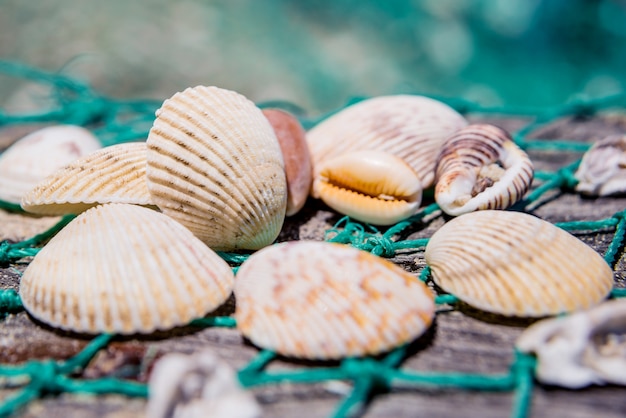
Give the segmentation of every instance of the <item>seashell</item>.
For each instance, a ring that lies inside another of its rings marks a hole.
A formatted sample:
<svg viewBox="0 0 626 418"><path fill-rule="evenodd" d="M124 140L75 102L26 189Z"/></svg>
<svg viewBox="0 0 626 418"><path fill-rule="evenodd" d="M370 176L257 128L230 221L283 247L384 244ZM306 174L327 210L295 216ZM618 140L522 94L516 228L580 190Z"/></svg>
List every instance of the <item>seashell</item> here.
<svg viewBox="0 0 626 418"><path fill-rule="evenodd" d="M533 166L529 156L514 143L508 132L496 126L485 124L475 124L463 128L445 141L440 151L437 161L436 176L435 199L441 209L449 215L455 216L477 210L492 209L506 209L521 199L531 185L533 177Z"/></svg>
<svg viewBox="0 0 626 418"><path fill-rule="evenodd" d="M226 262L192 235L190 231L163 214L140 206L124 204L106 204L91 208L74 219L63 229L36 255L23 274L19 292L25 307L32 316L55 327L78 332L131 334L152 332L186 324L194 318L201 317L218 307L230 296L234 281L234 275Z"/></svg>
<svg viewBox="0 0 626 418"><path fill-rule="evenodd" d="M107 203L127 203L148 206L153 205L146 183L146 143L125 143L104 148L78 159L55 172L41 182L32 190L24 195L22 202L22 208L29 212L48 215L77 214L86 210L98 204Z"/></svg>
<svg viewBox="0 0 626 418"><path fill-rule="evenodd" d="M306 134L302 126L296 117L287 112L277 109L263 109L262 112L271 124L279 143L282 153L285 166L285 170L287 185L287 203L286 216L291 216L299 212L304 205L308 196L312 181L312 165L311 158L306 140Z"/></svg>
<svg viewBox="0 0 626 418"><path fill-rule="evenodd" d="M147 140L147 174L148 188L155 204L166 214L185 226L210 247L219 250L258 249L270 244L278 236L284 220L287 194L282 153L271 125L256 106L240 94L215 87L197 86L176 94L162 104Z"/></svg>
<svg viewBox="0 0 626 418"><path fill-rule="evenodd" d="M434 172L437 154L444 140L453 133L467 124L466 120L450 107L438 101L423 96L403 95L393 95L373 98L359 102L342 110L318 124L307 133L307 140L313 160L315 178L319 170L318 166L324 161L350 152L364 150L373 150L391 153L404 160L418 175L424 188L430 187L434 180Z"/></svg>
<svg viewBox="0 0 626 418"><path fill-rule="evenodd" d="M0 199L14 203L19 204L23 195L33 188L46 177L65 165L100 148L101 144L93 134L82 127L69 125L60 125L43 128L27 135L16 142L4 152L0 158Z"/></svg>
<svg viewBox="0 0 626 418"><path fill-rule="evenodd" d="M613 384L626 385L626 299L608 301L587 311L578 312L569 316L543 320L532 325L518 338L516 346L521 352L535 352L538 359L535 376L543 383L576 389L593 384Z"/></svg>
<svg viewBox="0 0 626 418"><path fill-rule="evenodd" d="M323 200L327 205L341 213L348 215L358 220L379 225L391 225L412 215L418 210L422 195L422 186L418 176L403 160L389 153L369 150L345 154L326 161L321 164L320 170L314 180L312 195Z"/></svg>
<svg viewBox="0 0 626 418"><path fill-rule="evenodd" d="M147 411L147 418L261 418L262 411L251 392L245 391L241 386L234 370L226 363L209 350L205 349L190 355L175 353L167 354L157 361L151 373L149 381L149 393Z"/></svg>
<svg viewBox="0 0 626 418"><path fill-rule="evenodd" d="M298 241L277 244L257 252L242 264L237 274L235 293L237 302L235 316L240 332L258 346L286 356L311 359L331 359L380 353L418 338L429 327L434 314L434 301L432 292L418 279L394 264L366 252L345 245L310 241Z"/></svg>
<svg viewBox="0 0 626 418"><path fill-rule="evenodd" d="M603 196L626 193L626 135L613 135L605 138L594 144L584 155L575 176L579 182L576 187L576 191L584 194L598 196Z"/></svg>
<svg viewBox="0 0 626 418"><path fill-rule="evenodd" d="M597 252L572 235L548 222L524 213L493 210L486 210L465 214L448 222L433 234L426 247L425 258L432 271L433 279L437 285L470 305L483 310L509 316L534 317L559 314L588 308L601 302L611 290L613 285L613 271Z"/></svg>

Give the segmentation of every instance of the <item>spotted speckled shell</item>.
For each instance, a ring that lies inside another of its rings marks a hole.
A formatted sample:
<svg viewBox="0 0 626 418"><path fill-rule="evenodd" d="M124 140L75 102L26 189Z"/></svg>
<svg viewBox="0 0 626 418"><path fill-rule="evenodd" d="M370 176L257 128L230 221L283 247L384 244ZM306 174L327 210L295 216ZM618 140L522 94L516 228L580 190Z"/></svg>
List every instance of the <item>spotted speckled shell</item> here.
<svg viewBox="0 0 626 418"><path fill-rule="evenodd" d="M128 203L147 206L153 205L146 183L146 144L141 142L121 144L104 148L79 159L60 169L45 179L23 197L22 202L22 208L28 212L48 215L77 214L100 203Z"/></svg>
<svg viewBox="0 0 626 418"><path fill-rule="evenodd" d="M331 359L380 353L417 338L430 326L434 313L433 293L418 279L394 264L363 251L351 247L323 242L298 241L278 244L264 249L252 255L239 269L235 289L237 303L235 315L239 330L256 345L292 357L314 359Z"/></svg>
<svg viewBox="0 0 626 418"><path fill-rule="evenodd" d="M227 263L190 233L187 229L161 213L140 206L124 204L106 204L92 208L81 214L57 234L35 257L23 274L20 286L20 296L27 311L36 318L55 327L78 332L95 333L149 333L155 330L164 330L187 323L212 311L223 303L231 294L235 277Z"/></svg>
<svg viewBox="0 0 626 418"><path fill-rule="evenodd" d="M626 135L611 135L595 143L585 154L575 175L579 182L576 187L577 192L589 195L603 196L626 193Z"/></svg>
<svg viewBox="0 0 626 418"><path fill-rule="evenodd" d="M611 290L613 285L613 271L602 257L590 247L572 235L548 222L524 213L495 210L486 210L466 214L453 219L440 228L429 240L425 253L425 260L432 270L433 279L442 289L455 295L465 302L479 309L509 316L536 317L574 311L591 307L601 302Z"/></svg>
<svg viewBox="0 0 626 418"><path fill-rule="evenodd" d="M60 125L40 129L20 139L4 152L0 158L0 199L14 203L19 204L24 194L34 188L37 184L60 168L69 163L100 148L101 144L92 133L81 127L70 125Z"/></svg>
<svg viewBox="0 0 626 418"><path fill-rule="evenodd" d="M496 126L485 124L467 125L444 142L439 154L436 175L435 199L442 210L448 214L454 216L477 210L492 209L506 209L522 198L531 185L533 177L533 165L528 155L515 144L507 132Z"/></svg>
<svg viewBox="0 0 626 418"><path fill-rule="evenodd" d="M302 126L296 117L285 111L277 109L263 109L262 112L272 126L280 145L284 160L288 194L286 216L290 216L294 215L301 210L307 199L312 181L312 163L310 154L306 140L306 134Z"/></svg>
<svg viewBox="0 0 626 418"><path fill-rule="evenodd" d="M368 150L345 154L324 162L314 181L312 193L314 197L320 198L330 207L357 220L380 225L391 225L409 217L417 211L421 202L422 192L421 181L415 172L400 158L385 152Z"/></svg>
<svg viewBox="0 0 626 418"><path fill-rule="evenodd" d="M314 178L322 162L340 155L359 150L376 150L391 153L403 159L418 174L424 188L431 186L434 180L434 171L437 153L443 141L453 133L467 124L466 120L454 110L441 102L421 96L403 95L396 95L371 98L350 106L321 122L307 133L307 139L314 163Z"/></svg>
<svg viewBox="0 0 626 418"><path fill-rule="evenodd" d="M176 94L162 104L148 137L147 170L148 187L153 200L162 211L188 228L211 248L222 250L245 249L258 249L272 243L280 231L285 217L287 193L282 153L272 127L259 109L241 94L215 87L197 86Z"/></svg>

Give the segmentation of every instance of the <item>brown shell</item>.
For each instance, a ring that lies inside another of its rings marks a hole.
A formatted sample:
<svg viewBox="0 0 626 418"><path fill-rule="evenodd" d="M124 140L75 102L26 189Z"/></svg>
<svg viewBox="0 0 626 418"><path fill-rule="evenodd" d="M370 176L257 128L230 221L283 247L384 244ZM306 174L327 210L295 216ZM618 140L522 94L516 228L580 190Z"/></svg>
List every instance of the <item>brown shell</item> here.
<svg viewBox="0 0 626 418"><path fill-rule="evenodd" d="M306 140L306 134L302 126L296 117L285 111L277 109L263 109L262 112L271 124L279 143L282 153L285 166L285 171L288 191L287 202L286 216L291 216L296 214L304 205L308 196L312 181L312 163L311 158Z"/></svg>

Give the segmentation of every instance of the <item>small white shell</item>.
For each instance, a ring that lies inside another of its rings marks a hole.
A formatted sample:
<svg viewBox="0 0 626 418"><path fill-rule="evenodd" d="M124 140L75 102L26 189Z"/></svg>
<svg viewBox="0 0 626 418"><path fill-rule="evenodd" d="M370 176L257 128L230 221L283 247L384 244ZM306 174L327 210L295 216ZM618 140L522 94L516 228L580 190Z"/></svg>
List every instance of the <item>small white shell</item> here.
<svg viewBox="0 0 626 418"><path fill-rule="evenodd" d="M402 159L417 173L424 188L430 187L434 180L434 172L437 154L444 140L467 123L465 119L450 107L438 101L421 96L403 95L377 97L362 101L346 108L318 124L307 133L307 140L313 159L314 177L318 174L320 164L332 158L355 151L366 150L384 151Z"/></svg>
<svg viewBox="0 0 626 418"><path fill-rule="evenodd" d="M162 104L148 137L147 170L148 187L153 200L163 212L188 228L211 248L222 250L245 249L258 249L272 243L279 233L285 217L287 192L282 153L271 125L256 106L240 94L215 87L197 86L176 94Z"/></svg>
<svg viewBox="0 0 626 418"><path fill-rule="evenodd" d="M531 185L533 177L533 165L528 155L515 144L507 132L496 126L485 124L478 124L465 127L446 140L441 149L437 160L435 198L441 209L449 215L456 216L477 210L492 209L506 209L521 199Z"/></svg>
<svg viewBox="0 0 626 418"><path fill-rule="evenodd" d="M486 210L466 214L451 220L433 234L426 247L425 258L432 271L433 279L442 289L453 294L474 307L503 315L537 317L585 309L600 303L609 293L613 286L613 271L603 258L593 249L572 235L548 222L524 213L495 210Z"/></svg>
<svg viewBox="0 0 626 418"><path fill-rule="evenodd" d="M36 318L55 327L79 332L96 333L149 333L155 330L164 330L187 323L210 312L219 306L230 296L234 282L234 276L228 264L191 234L187 229L161 213L139 206L124 204L107 204L94 207L81 214L60 231L34 258L25 271L20 283L20 296L27 311Z"/></svg>
<svg viewBox="0 0 626 418"><path fill-rule="evenodd" d="M168 354L157 361L152 371L149 382L149 395L147 409L147 418L257 418L261 416L261 410L252 393L245 391L240 385L235 372L231 367L209 350L205 350L189 355L174 353Z"/></svg>
<svg viewBox="0 0 626 418"><path fill-rule="evenodd" d="M403 160L389 153L369 150L345 154L326 161L321 166L318 174L314 180L312 193L313 197L320 198L330 207L357 220L379 225L390 225L407 218L417 211L421 202L422 186L419 177Z"/></svg>
<svg viewBox="0 0 626 418"><path fill-rule="evenodd" d="M530 326L519 338L516 345L521 352L535 352L538 359L536 374L540 382L571 388L580 388L593 384L613 384L626 385L626 299L609 301L589 310L576 313L569 316L543 320Z"/></svg>
<svg viewBox="0 0 626 418"><path fill-rule="evenodd" d="M235 293L237 302L235 315L238 329L257 346L288 356L311 359L331 359L380 353L418 338L429 327L434 314L433 294L420 280L394 264L366 252L342 245L323 242L298 241L278 244L260 250L242 264L237 274Z"/></svg>
<svg viewBox="0 0 626 418"><path fill-rule="evenodd" d="M100 148L101 144L93 134L82 127L69 125L62 125L43 128L24 137L16 142L0 156L0 199L17 204L21 202L22 196L33 188L46 177L65 165Z"/></svg>
<svg viewBox="0 0 626 418"><path fill-rule="evenodd" d="M575 175L579 182L576 187L577 192L589 195L602 196L624 193L626 193L626 135L614 135L605 138L594 144L585 154Z"/></svg>
<svg viewBox="0 0 626 418"><path fill-rule="evenodd" d="M104 148L79 159L58 170L38 184L34 189L24 195L22 202L22 208L28 212L48 215L77 214L98 204L107 203L127 203L148 206L153 205L146 183L146 144L141 142L120 144Z"/></svg>

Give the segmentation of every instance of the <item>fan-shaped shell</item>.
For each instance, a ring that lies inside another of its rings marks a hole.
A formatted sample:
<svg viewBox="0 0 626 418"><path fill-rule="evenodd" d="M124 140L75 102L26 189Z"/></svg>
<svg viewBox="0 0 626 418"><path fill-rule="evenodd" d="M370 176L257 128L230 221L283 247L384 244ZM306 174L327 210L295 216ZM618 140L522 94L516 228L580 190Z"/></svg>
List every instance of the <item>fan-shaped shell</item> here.
<svg viewBox="0 0 626 418"><path fill-rule="evenodd" d="M28 212L51 215L70 214L77 214L100 203L126 203L149 206L153 204L146 184L146 144L141 142L120 144L104 148L79 159L58 170L40 183L32 190L24 195L22 202L22 208Z"/></svg>
<svg viewBox="0 0 626 418"><path fill-rule="evenodd" d="M589 195L604 196L622 193L626 193L626 135L611 135L595 143L584 155L575 176L579 182L576 187L577 192Z"/></svg>
<svg viewBox="0 0 626 418"><path fill-rule="evenodd" d="M511 316L536 317L574 311L591 307L599 303L608 295L613 285L613 271L602 257L590 247L572 235L548 222L524 213L490 210L467 213L451 220L438 230L430 239L425 252L426 261L431 268L434 281L444 290L453 294L472 306L483 310Z"/></svg>
<svg viewBox="0 0 626 418"><path fill-rule="evenodd" d="M282 153L285 166L285 170L288 192L286 216L291 216L296 214L304 205L308 196L312 181L312 163L311 158L306 140L306 134L302 126L296 117L287 112L277 109L263 109L262 112L272 126L279 142Z"/></svg>
<svg viewBox="0 0 626 418"><path fill-rule="evenodd" d="M24 194L31 190L40 182L58 169L71 162L100 148L101 144L94 135L82 127L69 125L61 125L48 127L38 130L20 139L4 152L0 158L0 199L19 204Z"/></svg>
<svg viewBox="0 0 626 418"><path fill-rule="evenodd" d="M241 249L257 249L269 244L278 236L284 220L287 194L282 153L271 125L256 106L240 94L215 87L197 86L176 94L162 104L148 137L147 168L148 187L153 200L162 211L188 228L211 248L223 250Z"/></svg>
<svg viewBox="0 0 626 418"><path fill-rule="evenodd" d="M533 175L533 165L528 155L515 144L509 134L501 128L486 124L467 125L444 142L437 159L435 198L441 209L448 214L454 216L477 210L492 209L506 209L522 198L532 183Z"/></svg>
<svg viewBox="0 0 626 418"><path fill-rule="evenodd" d="M363 150L374 150L388 152L404 160L418 175L425 189L434 182L434 172L437 154L443 141L453 133L467 124L466 120L450 107L438 101L420 96L400 95L378 97L362 101L346 108L318 124L307 133L307 141L313 158L314 177L318 174L320 164L327 160L346 153Z"/></svg>
<svg viewBox="0 0 626 418"><path fill-rule="evenodd" d="M391 225L412 215L418 210L422 195L422 187L418 175L403 160L391 154L372 150L350 153L325 161L314 181L312 193L314 197L320 198L329 206L341 213L362 221L380 225Z"/></svg>
<svg viewBox="0 0 626 418"><path fill-rule="evenodd" d="M373 354L385 351L417 338L427 329L434 315L433 293L418 279L390 262L351 247L323 242L299 241L274 245L252 255L238 270L235 291L237 303L235 315L239 330L256 345L288 356L312 359L326 359Z"/></svg>
<svg viewBox="0 0 626 418"><path fill-rule="evenodd" d="M35 257L24 272L20 286L20 295L25 308L36 318L55 327L79 332L96 333L147 333L186 324L194 318L201 317L221 305L231 293L235 277L226 262L192 235L190 231L161 213L139 206L124 204L107 204L94 207L79 215L54 237Z"/></svg>

